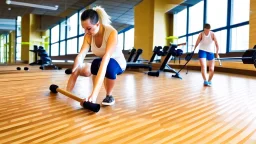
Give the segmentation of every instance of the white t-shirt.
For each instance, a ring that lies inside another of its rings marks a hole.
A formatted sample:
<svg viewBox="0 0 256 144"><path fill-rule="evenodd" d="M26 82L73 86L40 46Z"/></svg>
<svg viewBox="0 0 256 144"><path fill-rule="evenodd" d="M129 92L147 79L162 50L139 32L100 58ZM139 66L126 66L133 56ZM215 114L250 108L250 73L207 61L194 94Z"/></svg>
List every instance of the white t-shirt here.
<svg viewBox="0 0 256 144"><path fill-rule="evenodd" d="M202 50L209 52L214 53L214 45L213 36L212 38L213 33L211 30L208 35L204 35L206 34L204 32L200 33L202 34L202 40L200 42L199 49Z"/></svg>
<svg viewBox="0 0 256 144"><path fill-rule="evenodd" d="M94 54L99 57L103 57L105 53L106 49L107 41L109 37L109 36L113 30L115 30L112 26L108 25L104 25L105 30L104 31L103 39L101 47L98 48L95 43L94 37L92 37L91 45L91 49ZM118 44L117 44L113 53L111 57L112 58L116 60L120 66L122 70L125 70L126 66L126 60L122 51L122 47L119 47Z"/></svg>

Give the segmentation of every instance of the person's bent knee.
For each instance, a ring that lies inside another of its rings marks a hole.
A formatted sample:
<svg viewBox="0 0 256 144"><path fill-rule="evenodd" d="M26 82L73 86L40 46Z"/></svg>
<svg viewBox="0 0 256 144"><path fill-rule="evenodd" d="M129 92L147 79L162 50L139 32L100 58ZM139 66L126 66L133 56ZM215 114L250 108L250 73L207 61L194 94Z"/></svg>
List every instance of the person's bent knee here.
<svg viewBox="0 0 256 144"><path fill-rule="evenodd" d="M91 76L91 64L85 64L80 70L80 75L83 76L87 77Z"/></svg>
<svg viewBox="0 0 256 144"><path fill-rule="evenodd" d="M90 77L91 75L91 73L90 72L85 70L81 70L80 73L80 75L86 77Z"/></svg>
<svg viewBox="0 0 256 144"><path fill-rule="evenodd" d="M201 69L206 69L206 65L201 65Z"/></svg>
<svg viewBox="0 0 256 144"><path fill-rule="evenodd" d="M214 70L214 68L209 68L209 71L213 72Z"/></svg>

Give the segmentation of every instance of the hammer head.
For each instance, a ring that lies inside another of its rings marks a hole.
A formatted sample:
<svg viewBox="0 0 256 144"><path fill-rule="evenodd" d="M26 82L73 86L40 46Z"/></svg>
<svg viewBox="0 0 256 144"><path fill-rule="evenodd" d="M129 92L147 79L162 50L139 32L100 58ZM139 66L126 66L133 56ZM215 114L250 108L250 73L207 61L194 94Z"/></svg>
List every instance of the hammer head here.
<svg viewBox="0 0 256 144"><path fill-rule="evenodd" d="M54 93L58 93L57 90L58 86L54 84L52 84L49 89L50 89L50 91Z"/></svg>
<svg viewBox="0 0 256 144"><path fill-rule="evenodd" d="M100 109L100 104L97 104L89 102L84 102L83 105L84 108L87 109L88 109L94 112L98 112Z"/></svg>

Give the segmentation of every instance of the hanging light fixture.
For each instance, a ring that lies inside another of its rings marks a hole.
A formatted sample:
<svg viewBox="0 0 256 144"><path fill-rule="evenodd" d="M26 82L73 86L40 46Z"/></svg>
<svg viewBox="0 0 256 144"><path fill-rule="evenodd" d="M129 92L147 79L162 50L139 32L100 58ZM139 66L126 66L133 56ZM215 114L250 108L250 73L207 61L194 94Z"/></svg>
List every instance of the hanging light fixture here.
<svg viewBox="0 0 256 144"><path fill-rule="evenodd" d="M54 6L48 6L36 4L21 2L14 1L8 0L6 0L6 4L11 5L15 5L24 6L38 8L52 10L57 10L58 9L58 5Z"/></svg>

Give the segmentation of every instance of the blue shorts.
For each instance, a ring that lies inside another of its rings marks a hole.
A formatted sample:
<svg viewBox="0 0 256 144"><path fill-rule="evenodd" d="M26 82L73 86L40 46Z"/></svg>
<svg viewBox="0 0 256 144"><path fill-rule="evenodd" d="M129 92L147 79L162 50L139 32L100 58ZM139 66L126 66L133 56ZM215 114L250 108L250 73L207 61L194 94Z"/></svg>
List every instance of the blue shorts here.
<svg viewBox="0 0 256 144"><path fill-rule="evenodd" d="M112 58L111 57L107 67L105 77L109 79L113 79L112 80L116 79L116 75L119 75L123 73L125 71L123 71L118 63L115 59ZM91 65L91 72L93 75L97 75L102 59L103 58L96 58L98 59L94 59Z"/></svg>
<svg viewBox="0 0 256 144"><path fill-rule="evenodd" d="M198 55L199 58L205 58L210 61L214 59L214 53L209 52L201 50L199 50Z"/></svg>

